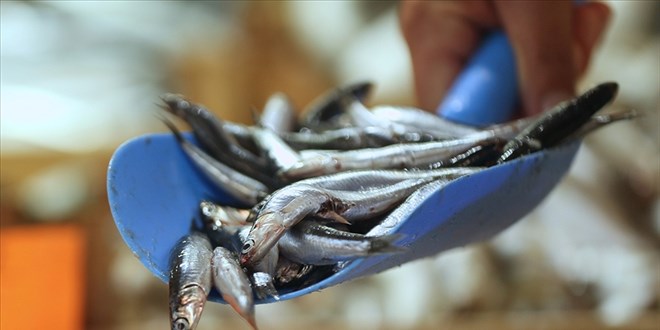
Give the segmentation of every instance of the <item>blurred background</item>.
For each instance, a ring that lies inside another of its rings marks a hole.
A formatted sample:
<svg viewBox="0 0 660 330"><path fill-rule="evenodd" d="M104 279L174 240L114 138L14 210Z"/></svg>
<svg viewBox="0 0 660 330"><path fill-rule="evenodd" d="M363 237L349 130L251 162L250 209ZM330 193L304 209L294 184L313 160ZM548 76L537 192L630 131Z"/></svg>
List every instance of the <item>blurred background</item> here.
<svg viewBox="0 0 660 330"><path fill-rule="evenodd" d="M299 109L330 87L359 80L372 80L377 86L370 104L415 104L407 49L397 25L397 2L297 2L57 1L1 1L0 5L1 79L0 276L0 329L168 329L167 286L150 274L124 244L110 215L105 188L106 167L114 150L125 140L145 133L166 131L155 115L160 94L173 91L205 105L226 120L252 124L251 108L260 109L269 95L279 91L287 93ZM613 125L590 136L584 143L569 175L535 212L489 242L454 250L431 258L290 301L257 307L257 321L263 329L341 328L370 329L423 329L427 328L488 329L660 328L660 163L660 27L657 15L660 5L654 2L611 2L615 17L579 90L606 80L618 81L622 89L613 108L634 108L644 114L638 120ZM249 328L228 306L210 303L204 313L198 329Z"/></svg>

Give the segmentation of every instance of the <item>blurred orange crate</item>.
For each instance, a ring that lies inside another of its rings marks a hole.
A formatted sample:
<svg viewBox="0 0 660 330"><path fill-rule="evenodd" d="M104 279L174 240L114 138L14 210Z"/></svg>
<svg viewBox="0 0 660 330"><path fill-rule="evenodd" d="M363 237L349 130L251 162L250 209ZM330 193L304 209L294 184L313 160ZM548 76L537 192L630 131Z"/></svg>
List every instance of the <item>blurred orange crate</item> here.
<svg viewBox="0 0 660 330"><path fill-rule="evenodd" d="M85 280L84 275L85 241L83 229L77 227L68 226L25 226L0 229L0 329L82 329L83 325L84 294Z"/></svg>

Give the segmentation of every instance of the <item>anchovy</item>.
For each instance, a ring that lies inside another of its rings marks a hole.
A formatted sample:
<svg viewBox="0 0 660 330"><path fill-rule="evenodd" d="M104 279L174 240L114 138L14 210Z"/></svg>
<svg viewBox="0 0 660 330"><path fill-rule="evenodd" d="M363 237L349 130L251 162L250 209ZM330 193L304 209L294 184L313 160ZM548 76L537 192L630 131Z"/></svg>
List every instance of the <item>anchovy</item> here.
<svg viewBox="0 0 660 330"><path fill-rule="evenodd" d="M312 220L305 220L296 225L279 240L278 247L284 256L294 262L312 265L328 265L343 261L356 259L378 254L402 252L406 250L397 246L393 243L402 237L398 235L393 235L377 237L366 237L365 235L343 231L324 225Z"/></svg>
<svg viewBox="0 0 660 330"><path fill-rule="evenodd" d="M243 226L248 225L246 220L250 211L246 209L240 209L232 207L219 205L209 201L204 200L200 202L200 210L204 218L208 218L213 224L219 227L224 226Z"/></svg>
<svg viewBox="0 0 660 330"><path fill-rule="evenodd" d="M222 247L216 247L213 251L213 282L215 287L220 293L224 300L255 329L257 329L254 309L254 304L250 282L239 263L235 254L228 250Z"/></svg>
<svg viewBox="0 0 660 330"><path fill-rule="evenodd" d="M198 140L203 149L216 159L227 163L229 167L255 178L263 182L269 183L270 177L264 174L266 169L267 164L265 159L256 155L242 147L232 135L225 131L226 123L218 118L204 107L193 103L176 94L166 94L161 97L167 106L161 108L185 120L192 128L195 136Z"/></svg>
<svg viewBox="0 0 660 330"><path fill-rule="evenodd" d="M337 215L352 206L332 196L328 191L303 184L292 184L274 192L258 214L241 252L240 260L242 265L251 265L261 260L276 243L286 230L294 225L307 215L312 214L324 215L331 218L334 214L336 220L346 222L346 220Z"/></svg>
<svg viewBox="0 0 660 330"><path fill-rule="evenodd" d="M396 206L400 202L421 186L434 180L431 176L426 178L408 179L388 186L376 188L366 189L359 191L343 191L335 190L331 193L345 203L349 203L353 206L338 214L342 217L352 223L356 221L368 219L378 216Z"/></svg>
<svg viewBox="0 0 660 330"><path fill-rule="evenodd" d="M438 139L454 139L478 132L479 128L458 124L445 119L427 111L420 109L411 107L391 106L374 106L371 110L374 116L381 118L387 118L389 121L428 132L432 132Z"/></svg>
<svg viewBox="0 0 660 330"><path fill-rule="evenodd" d="M225 121L223 127L223 129L235 139L241 147L242 147L254 154L259 154L259 149L253 139L251 127L236 123Z"/></svg>
<svg viewBox="0 0 660 330"><path fill-rule="evenodd" d="M513 137L536 120L538 116L524 118L501 124L492 125L484 128L480 128L459 124L448 120L423 110L411 107L389 106L375 106L370 111L376 116L389 119L393 122L397 123L420 130L432 135L439 140L460 138L480 132L489 132L494 136L504 139L509 139Z"/></svg>
<svg viewBox="0 0 660 330"><path fill-rule="evenodd" d="M587 91L574 99L560 103L545 113L533 124L526 128L504 146L504 150L498 162L501 163L545 148L549 148L556 145L564 139L572 134L589 121L592 116L615 98L618 90L618 83L608 82L599 85Z"/></svg>
<svg viewBox="0 0 660 330"><path fill-rule="evenodd" d="M367 126L363 127L347 127L319 132L287 132L279 134L282 139L293 148L298 150L305 149L321 149L352 150L361 148L376 147L380 147L401 142L422 142L420 138L416 140L413 135L400 135L388 128L373 126Z"/></svg>
<svg viewBox="0 0 660 330"><path fill-rule="evenodd" d="M445 164L441 163L439 164L433 164L430 166L432 169L436 166L443 167L477 166L489 167L497 164L500 155L505 144L504 142L495 141L492 143L474 147L461 154L453 157Z"/></svg>
<svg viewBox="0 0 660 330"><path fill-rule="evenodd" d="M186 140L172 123L164 119L162 120L170 129L186 154L201 171L214 183L233 197L243 203L253 205L266 196L269 190L264 184L229 167L218 161L196 146Z"/></svg>
<svg viewBox="0 0 660 330"><path fill-rule="evenodd" d="M586 123L573 134L568 136L566 139L561 141L562 143L565 141L570 141L581 138L592 132L596 130L612 123L624 120L628 120L636 118L640 115L637 111L633 110L623 110L625 111L612 112L612 113L597 115L594 116Z"/></svg>
<svg viewBox="0 0 660 330"><path fill-rule="evenodd" d="M334 129L338 128L337 117L345 112L348 105L356 98L363 101L369 94L372 88L372 84L368 82L362 82L343 87L337 88L328 92L312 102L309 106L302 111L299 121L300 126L317 132L329 129Z"/></svg>
<svg viewBox="0 0 660 330"><path fill-rule="evenodd" d="M408 219L413 212L425 201L433 194L453 181L445 180L437 180L422 186L412 194L396 208L386 216L383 220L368 231L365 236L376 237L392 234L394 230L404 221ZM433 219L429 219L429 221L433 221Z"/></svg>
<svg viewBox="0 0 660 330"><path fill-rule="evenodd" d="M258 125L271 130L279 134L293 131L295 124L296 124L294 107L285 93L275 93L269 97L264 107L264 110L259 118Z"/></svg>
<svg viewBox="0 0 660 330"><path fill-rule="evenodd" d="M320 154L315 157L305 158L278 174L282 177L289 180L295 180L350 170L375 169L389 169L418 167L446 160L478 144L484 144L497 138L486 132L481 132L460 139L410 144L400 144L383 147L340 152L333 152L325 154Z"/></svg>
<svg viewBox="0 0 660 330"><path fill-rule="evenodd" d="M274 286L274 277L279 259L279 249L275 245L265 256L262 260L254 264L250 268L251 273L250 280L253 285L253 291L259 299L265 299L272 296L275 300L279 300L279 295ZM247 241L247 237L250 231L250 226L245 226L238 231L236 236L241 244L239 247Z"/></svg>
<svg viewBox="0 0 660 330"><path fill-rule="evenodd" d="M167 93L161 96L161 100L167 105L160 108L182 119L190 125L195 135L205 150L215 157L220 159L227 153L226 146L232 144L233 137L226 135L222 129L223 122L203 106L192 103L180 95Z"/></svg>
<svg viewBox="0 0 660 330"><path fill-rule="evenodd" d="M270 249L263 259L258 262L251 265L250 269L257 272L262 272L266 273L270 275L274 275L276 271L277 265L279 258L279 252L276 245ZM244 244L248 240L248 236L251 230L251 226L245 226L238 231L237 236L239 238L240 242Z"/></svg>
<svg viewBox="0 0 660 330"><path fill-rule="evenodd" d="M476 146L444 162L435 163L430 165L431 169L461 166L465 167L468 166L489 167L497 164L507 142L507 140L493 140L492 142ZM637 112L633 111L622 111L615 113L596 115L592 117L581 127L574 133L559 142L561 143L578 139L583 137L595 130L618 121L627 120L637 117Z"/></svg>
<svg viewBox="0 0 660 330"><path fill-rule="evenodd" d="M449 138L446 133L438 134L436 129L429 130L409 125L403 124L393 121L386 117L377 116L362 103L356 100L348 107L347 115L355 126L370 126L381 127L390 130L398 139L400 143L423 142L445 140Z"/></svg>
<svg viewBox="0 0 660 330"><path fill-rule="evenodd" d="M307 216L313 215L322 218L347 223L353 220L361 220L375 216L395 206L418 187L434 179L433 177L425 178L410 179L385 187L364 190L360 192L325 189L302 183L292 184L273 193L269 200L260 211L241 251L241 264L250 265L260 261L284 234L290 228Z"/></svg>
<svg viewBox="0 0 660 330"><path fill-rule="evenodd" d="M199 320L211 288L211 262L212 256L211 245L205 236L194 231L180 240L173 249L170 263L169 292L171 330L184 330L195 329Z"/></svg>
<svg viewBox="0 0 660 330"><path fill-rule="evenodd" d="M386 118L377 116L372 113L360 100L354 99L347 108L347 114L354 126L368 126L385 127L399 134L404 134L405 132L412 131L413 128L393 122Z"/></svg>
<svg viewBox="0 0 660 330"><path fill-rule="evenodd" d="M259 128L253 128L253 132L254 140L256 143L271 162L271 167L276 171L282 170L290 167L294 164L300 161L301 158L299 154L294 150L276 134L272 130Z"/></svg>
<svg viewBox="0 0 660 330"><path fill-rule="evenodd" d="M239 231L244 228L250 228L250 226L245 220L248 210L240 210L229 207L220 206L207 201L200 202L200 209L205 232L214 246L221 246L234 251L239 251L243 243L238 236Z"/></svg>
<svg viewBox="0 0 660 330"><path fill-rule="evenodd" d="M360 170L343 172L339 173L316 177L298 181L299 184L306 184L326 189L339 190L351 190L356 191L368 189L379 188L397 183L406 180L427 178L451 180L467 175L474 174L484 169L477 167L458 167L456 168L443 168L431 170Z"/></svg>
<svg viewBox="0 0 660 330"><path fill-rule="evenodd" d="M463 167L489 167L496 164L502 152L504 145L509 141L495 137L493 140L487 142L473 147L448 159L428 165L428 169L432 170L443 169L462 166Z"/></svg>

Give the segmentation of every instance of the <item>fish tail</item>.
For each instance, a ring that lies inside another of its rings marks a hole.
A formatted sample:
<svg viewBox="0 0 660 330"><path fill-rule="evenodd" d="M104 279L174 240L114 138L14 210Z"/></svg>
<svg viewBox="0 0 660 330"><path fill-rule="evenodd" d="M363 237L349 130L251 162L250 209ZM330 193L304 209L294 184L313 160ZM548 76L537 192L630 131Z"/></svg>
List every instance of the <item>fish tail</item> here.
<svg viewBox="0 0 660 330"><path fill-rule="evenodd" d="M187 142L182 135L178 128L174 125L172 121L163 116L159 116L159 118L171 131L179 143L183 143Z"/></svg>
<svg viewBox="0 0 660 330"><path fill-rule="evenodd" d="M318 215L322 216L325 219L332 220L339 223L349 225L351 225L350 220L349 222L346 218L334 211L327 211L320 214Z"/></svg>
<svg viewBox="0 0 660 330"><path fill-rule="evenodd" d="M593 116L591 120L573 134L565 139L569 141L582 138L588 134L592 132L616 122L627 120L631 120L640 117L641 115L639 112L633 109L634 110L628 110L615 112Z"/></svg>
<svg viewBox="0 0 660 330"><path fill-rule="evenodd" d="M408 249L404 247L396 246L394 242L398 241L406 235L402 234L390 234L392 235L379 236L372 239L370 243L369 254L380 254L401 253L406 252Z"/></svg>
<svg viewBox="0 0 660 330"><path fill-rule="evenodd" d="M168 112L177 116L182 116L186 108L190 107L190 103L180 94L167 93L160 96L160 98L164 104L159 107L164 110Z"/></svg>
<svg viewBox="0 0 660 330"><path fill-rule="evenodd" d="M256 319L253 311L252 313L247 315L243 315L243 317L250 325L254 330L258 330L257 324L256 323Z"/></svg>

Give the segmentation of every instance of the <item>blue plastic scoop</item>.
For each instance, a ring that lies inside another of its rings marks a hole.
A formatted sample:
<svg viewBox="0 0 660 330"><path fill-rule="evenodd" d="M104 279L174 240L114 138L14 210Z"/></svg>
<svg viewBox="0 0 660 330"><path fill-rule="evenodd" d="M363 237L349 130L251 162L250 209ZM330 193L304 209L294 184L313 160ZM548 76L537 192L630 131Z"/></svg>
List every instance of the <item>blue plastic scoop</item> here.
<svg viewBox="0 0 660 330"><path fill-rule="evenodd" d="M579 146L577 142L572 144L532 154L457 180L432 194L408 215L408 219L391 231L404 234L403 244L409 248L405 253L374 256L352 262L339 272L315 284L300 290L284 293L280 296L281 300L290 299L359 277L371 275L412 260L434 255L445 250L488 239L517 221L536 207L566 173ZM170 253L176 242L190 230L191 219L199 215L198 203L203 199L234 203L227 195L213 186L189 161L171 134L153 134L136 138L125 143L117 149L109 165L107 184L109 203L118 229L129 248L151 272L164 281L168 280ZM448 118L479 126L508 119L517 98L513 55L504 37L498 34L487 41L455 85L439 112ZM218 295L211 295L210 300L221 301Z"/></svg>

